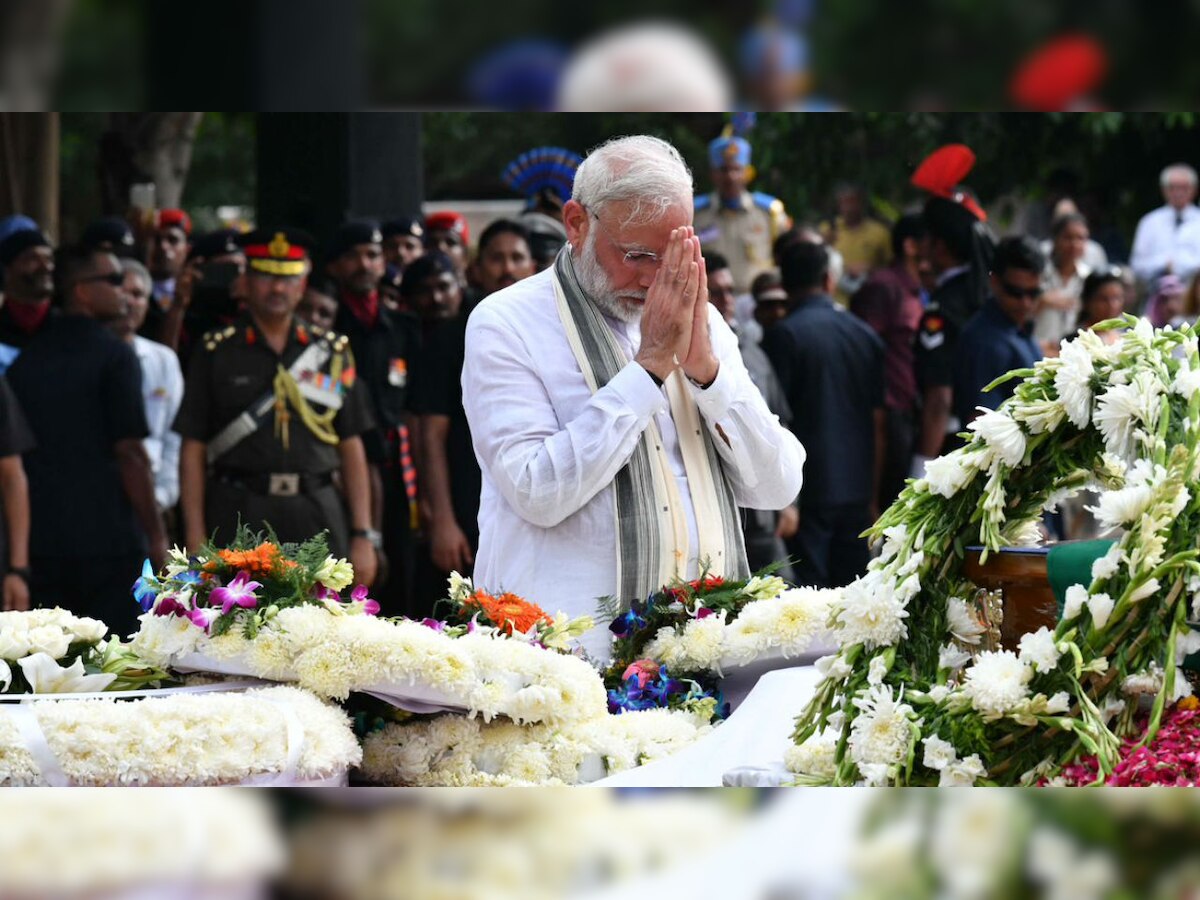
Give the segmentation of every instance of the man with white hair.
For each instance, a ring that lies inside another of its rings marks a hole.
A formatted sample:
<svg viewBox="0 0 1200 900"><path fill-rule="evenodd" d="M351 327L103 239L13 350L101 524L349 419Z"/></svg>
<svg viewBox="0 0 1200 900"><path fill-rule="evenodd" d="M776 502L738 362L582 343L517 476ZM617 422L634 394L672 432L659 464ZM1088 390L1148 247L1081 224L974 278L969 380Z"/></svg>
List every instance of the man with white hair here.
<svg viewBox="0 0 1200 900"><path fill-rule="evenodd" d="M1137 226L1131 257L1131 266L1140 281L1151 283L1163 274L1172 273L1187 281L1200 266L1200 209L1194 203L1197 192L1197 171L1189 165L1178 162L1163 169L1160 175L1160 185L1165 201L1164 205L1144 215Z"/></svg>
<svg viewBox="0 0 1200 900"><path fill-rule="evenodd" d="M515 592L553 612L562 610L574 616L595 613L597 597L614 597L623 610L675 578L695 579L701 571L734 579L748 574L737 506L779 510L799 494L805 450L769 411L741 361L736 337L708 300L706 274L692 222L692 176L674 147L651 136L614 139L593 151L581 165L562 215L569 240L551 268L488 297L468 320L463 384L464 405L483 475L475 581L484 588ZM598 626L583 638L585 649L602 660L609 656L608 633Z"/></svg>

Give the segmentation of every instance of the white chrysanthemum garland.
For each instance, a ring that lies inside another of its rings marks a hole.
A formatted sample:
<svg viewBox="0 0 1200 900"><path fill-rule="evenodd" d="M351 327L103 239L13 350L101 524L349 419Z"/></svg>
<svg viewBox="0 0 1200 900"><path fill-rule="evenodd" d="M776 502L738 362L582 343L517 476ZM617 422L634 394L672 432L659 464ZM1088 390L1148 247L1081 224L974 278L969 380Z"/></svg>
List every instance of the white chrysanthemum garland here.
<svg viewBox="0 0 1200 900"><path fill-rule="evenodd" d="M680 750L711 731L712 726L687 713L662 708L599 717L557 728L543 725L521 727L508 722L485 723L459 716L447 715L409 723L392 723L366 737L360 775L376 784L423 786L497 786L574 785L632 768Z"/></svg>
<svg viewBox="0 0 1200 900"><path fill-rule="evenodd" d="M1175 666L1200 643L1187 624L1189 600L1200 619L1200 567L1195 535L1200 528L1200 358L1192 329L1154 331L1145 321L1126 317L1101 327L1131 327L1119 345L1107 345L1090 331L1065 344L1060 357L1007 376L1024 378L1011 399L973 422L968 445L928 464L925 478L912 482L872 530L885 546L864 577L848 587L832 617L842 650L818 663L826 676L799 720L788 762L803 783L898 784L1028 783L1043 779L1081 755L1097 755L1103 775L1113 770L1121 738L1134 732L1137 690L1156 693L1147 738L1156 731L1166 704L1190 690ZM972 586L961 574L966 545L978 541L990 552L1019 541L1043 509L1091 482L1107 489L1096 510L1101 522L1127 529L1116 547L1093 567L1091 584L1072 587L1058 628L1024 636L1018 651L984 650Z"/></svg>
<svg viewBox="0 0 1200 900"><path fill-rule="evenodd" d="M286 771L289 745L288 717L281 706L289 707L302 729L303 737L295 772L299 780L320 780L339 776L361 760L361 750L345 713L305 691L289 687L274 687L244 692L210 692L123 700L112 697L82 700L37 700L30 705L51 752L73 786L174 786L234 784ZM45 783L37 762L18 729L13 705L0 703L0 786L31 786Z"/></svg>
<svg viewBox="0 0 1200 900"><path fill-rule="evenodd" d="M352 690L385 690L387 685L429 685L451 703L487 719L501 714L522 722L573 721L601 714L606 709L604 689L598 673L582 659L544 649L482 629L454 638L414 621L394 621L356 613L352 607L307 604L276 611L265 617L251 640L238 628L212 637L183 617L144 615L132 646L142 656L160 664L204 668L197 656L222 663L222 670L273 680L295 682L323 697L345 699Z"/></svg>
<svg viewBox="0 0 1200 900"><path fill-rule="evenodd" d="M269 794L251 791L182 789L126 791L118 795L106 790L41 791L3 791L0 795L0 815L21 825L0 835L0 895L9 898L129 898L134 897L185 898L245 897L265 895L265 880L284 873L289 859ZM264 894L245 892L259 885Z"/></svg>
<svg viewBox="0 0 1200 900"><path fill-rule="evenodd" d="M93 618L77 616L63 609L55 608L0 612L0 693L27 693L46 694L128 689L158 682L167 674L139 660L117 637L105 639L109 628L102 622Z"/></svg>

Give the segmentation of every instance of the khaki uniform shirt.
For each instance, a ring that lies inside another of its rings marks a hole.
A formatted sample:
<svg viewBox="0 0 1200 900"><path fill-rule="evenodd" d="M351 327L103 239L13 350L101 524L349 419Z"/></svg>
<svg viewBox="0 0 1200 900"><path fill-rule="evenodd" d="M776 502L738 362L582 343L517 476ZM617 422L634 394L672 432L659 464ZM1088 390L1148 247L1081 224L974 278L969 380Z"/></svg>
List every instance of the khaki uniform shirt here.
<svg viewBox="0 0 1200 900"><path fill-rule="evenodd" d="M767 194L745 192L737 208L728 208L715 193L697 197L694 216L694 229L704 249L717 251L728 259L736 293L747 293L755 276L773 267L772 245L776 237L792 225L781 201Z"/></svg>

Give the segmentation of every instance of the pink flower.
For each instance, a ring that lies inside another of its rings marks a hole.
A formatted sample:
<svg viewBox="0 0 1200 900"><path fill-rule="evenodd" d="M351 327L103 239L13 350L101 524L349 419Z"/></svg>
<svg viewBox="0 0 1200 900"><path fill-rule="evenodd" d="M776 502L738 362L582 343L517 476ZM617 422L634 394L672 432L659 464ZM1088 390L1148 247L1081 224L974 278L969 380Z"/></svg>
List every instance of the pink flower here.
<svg viewBox="0 0 1200 900"><path fill-rule="evenodd" d="M712 609L705 607L699 607L695 615L695 619L702 619L714 614Z"/></svg>
<svg viewBox="0 0 1200 900"><path fill-rule="evenodd" d="M315 596L318 600L325 601L341 602L340 596L337 592L330 589L321 583L316 586Z"/></svg>
<svg viewBox="0 0 1200 900"><path fill-rule="evenodd" d="M658 677L660 666L654 659L643 658L635 661L628 666L622 675L623 682L633 678L637 679L639 689L644 689L647 683L651 682Z"/></svg>
<svg viewBox="0 0 1200 900"><path fill-rule="evenodd" d="M259 582L249 581L248 576L244 571L240 571L228 586L220 587L213 589L210 595L209 602L213 605L221 604L221 615L228 615L235 606L245 608L255 608L259 600L253 592L262 586Z"/></svg>
<svg viewBox="0 0 1200 900"><path fill-rule="evenodd" d="M188 608L179 602L177 595L171 594L165 594L160 596L153 610L154 615L159 616L168 616L173 615L182 616L186 616L189 612Z"/></svg>
<svg viewBox="0 0 1200 900"><path fill-rule="evenodd" d="M380 612L380 607L379 603L368 596L368 588L364 585L359 584L353 591L351 597L352 601L363 604L363 612L368 615L376 615Z"/></svg>
<svg viewBox="0 0 1200 900"><path fill-rule="evenodd" d="M191 610L186 613L189 620L196 626L210 633L212 623L217 619L220 613L217 609L212 607L202 608L197 607Z"/></svg>

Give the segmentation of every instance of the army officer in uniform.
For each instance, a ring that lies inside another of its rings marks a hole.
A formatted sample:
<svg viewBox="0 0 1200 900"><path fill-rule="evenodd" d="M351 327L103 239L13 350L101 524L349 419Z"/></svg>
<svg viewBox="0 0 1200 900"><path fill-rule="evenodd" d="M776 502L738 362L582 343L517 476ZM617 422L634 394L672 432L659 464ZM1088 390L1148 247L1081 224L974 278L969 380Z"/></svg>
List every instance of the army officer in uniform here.
<svg viewBox="0 0 1200 900"><path fill-rule="evenodd" d="M358 581L369 584L374 580L379 534L371 529L368 469L361 436L374 426L368 399L357 377L347 338L302 322L294 313L306 289L312 241L305 233L288 230L262 230L239 238L248 260L242 288L247 314L225 329L206 333L192 358L183 402L174 426L183 438L181 457L181 498L186 544L193 551L214 533L217 543L231 540L239 520L258 530L271 525L281 541L302 541L327 528L332 553L350 558ZM333 480L340 469L344 500Z"/></svg>

